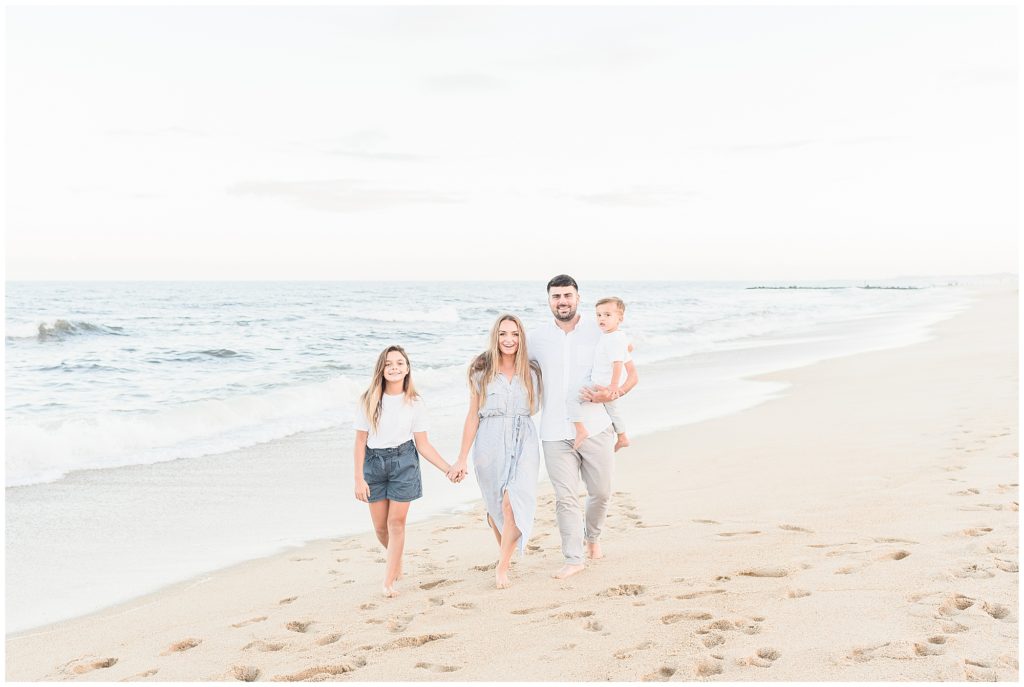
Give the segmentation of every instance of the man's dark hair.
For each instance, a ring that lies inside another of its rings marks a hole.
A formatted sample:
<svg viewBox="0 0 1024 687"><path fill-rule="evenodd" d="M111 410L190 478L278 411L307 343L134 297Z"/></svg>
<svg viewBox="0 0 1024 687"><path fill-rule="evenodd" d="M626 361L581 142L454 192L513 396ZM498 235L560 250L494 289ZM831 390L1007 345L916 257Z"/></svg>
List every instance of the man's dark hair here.
<svg viewBox="0 0 1024 687"><path fill-rule="evenodd" d="M552 278L547 285L547 291L550 292L551 287L563 287L572 286L578 293L579 289L577 283L571 276L565 274L561 274Z"/></svg>

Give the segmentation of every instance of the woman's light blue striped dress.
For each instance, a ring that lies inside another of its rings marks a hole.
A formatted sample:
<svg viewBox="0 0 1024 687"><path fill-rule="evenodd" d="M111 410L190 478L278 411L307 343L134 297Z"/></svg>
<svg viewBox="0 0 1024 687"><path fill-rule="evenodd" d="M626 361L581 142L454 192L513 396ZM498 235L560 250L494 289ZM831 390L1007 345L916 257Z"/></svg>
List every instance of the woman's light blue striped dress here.
<svg viewBox="0 0 1024 687"><path fill-rule="evenodd" d="M523 533L517 545L521 554L532 532L535 513L540 457L538 433L531 417L526 389L517 376L510 380L501 373L487 384L485 401L479 412L480 421L473 449L473 463L476 477L487 511L500 532L504 525L501 503L503 494L507 491L517 527ZM534 389L540 388L534 376Z"/></svg>

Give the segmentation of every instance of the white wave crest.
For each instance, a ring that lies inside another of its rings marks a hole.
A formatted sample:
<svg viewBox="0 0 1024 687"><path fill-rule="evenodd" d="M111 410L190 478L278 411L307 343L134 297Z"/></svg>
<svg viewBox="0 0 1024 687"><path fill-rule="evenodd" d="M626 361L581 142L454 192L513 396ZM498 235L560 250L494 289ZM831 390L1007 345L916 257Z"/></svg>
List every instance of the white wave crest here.
<svg viewBox="0 0 1024 687"><path fill-rule="evenodd" d="M5 446L7 458L6 486L17 486L56 480L74 470L107 468L216 454L262 443L303 431L313 431L350 422L355 398L363 385L341 376L325 382L277 389L266 393L233 397L225 400L204 400L145 415L106 413L86 419L74 419L56 423L7 422Z"/></svg>

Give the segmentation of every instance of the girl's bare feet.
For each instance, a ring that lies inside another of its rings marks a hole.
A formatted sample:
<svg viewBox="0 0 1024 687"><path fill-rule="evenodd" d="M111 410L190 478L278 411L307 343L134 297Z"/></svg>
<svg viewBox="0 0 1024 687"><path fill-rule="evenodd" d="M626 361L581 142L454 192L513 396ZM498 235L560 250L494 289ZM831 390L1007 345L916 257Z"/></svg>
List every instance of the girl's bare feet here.
<svg viewBox="0 0 1024 687"><path fill-rule="evenodd" d="M383 596L388 598L392 598L398 596L398 592L395 588L393 583L389 584L385 583L382 590Z"/></svg>
<svg viewBox="0 0 1024 687"><path fill-rule="evenodd" d="M600 544L596 541L592 542L587 542L588 558L595 560L600 559L604 557Z"/></svg>
<svg viewBox="0 0 1024 687"><path fill-rule="evenodd" d="M619 449L630 446L630 441L625 434L621 434L613 448L616 453Z"/></svg>
<svg viewBox="0 0 1024 687"><path fill-rule="evenodd" d="M565 579L584 570L585 566L581 564L575 565L566 564L558 571L552 575L553 578L558 579Z"/></svg>

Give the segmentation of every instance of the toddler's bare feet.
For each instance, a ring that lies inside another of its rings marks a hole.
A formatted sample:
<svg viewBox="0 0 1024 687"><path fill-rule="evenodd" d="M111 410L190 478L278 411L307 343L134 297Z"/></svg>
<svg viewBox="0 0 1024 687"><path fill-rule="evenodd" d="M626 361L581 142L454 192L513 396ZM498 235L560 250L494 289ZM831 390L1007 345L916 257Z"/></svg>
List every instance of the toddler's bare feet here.
<svg viewBox="0 0 1024 687"><path fill-rule="evenodd" d="M603 558L604 556L599 542L596 541L592 542L587 542L588 554L588 558L595 560Z"/></svg>
<svg viewBox="0 0 1024 687"><path fill-rule="evenodd" d="M616 443L614 447L614 451L618 451L619 449L624 448L630 446L630 441L625 434L620 434Z"/></svg>
<svg viewBox="0 0 1024 687"><path fill-rule="evenodd" d="M566 564L558 571L552 575L553 578L558 579L565 579L584 570L585 566L581 564L575 565Z"/></svg>
<svg viewBox="0 0 1024 687"><path fill-rule="evenodd" d="M573 444L573 450L578 450L584 441L589 437L589 432L585 429L581 428L576 430L575 438Z"/></svg>

